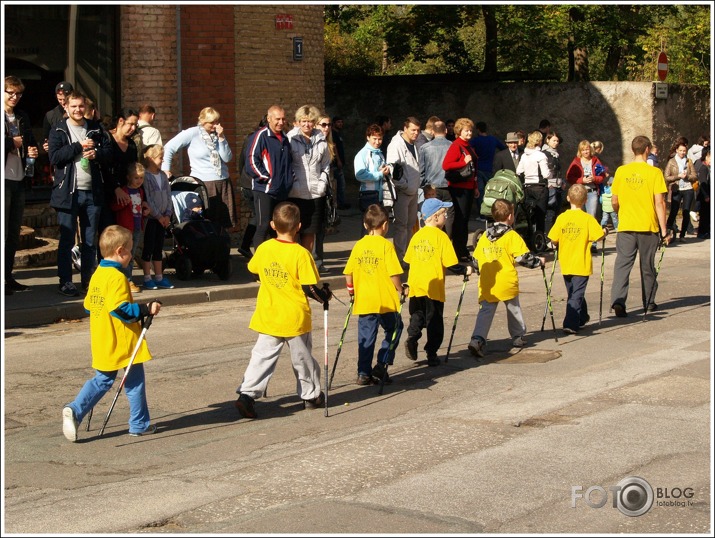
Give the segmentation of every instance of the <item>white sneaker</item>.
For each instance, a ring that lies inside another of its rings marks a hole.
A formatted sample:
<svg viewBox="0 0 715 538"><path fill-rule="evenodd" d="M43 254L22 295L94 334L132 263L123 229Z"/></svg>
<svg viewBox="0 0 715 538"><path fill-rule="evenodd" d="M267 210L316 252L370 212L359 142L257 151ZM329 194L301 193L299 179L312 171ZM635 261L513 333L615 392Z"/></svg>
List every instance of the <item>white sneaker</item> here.
<svg viewBox="0 0 715 538"><path fill-rule="evenodd" d="M75 417L73 410L69 407L64 407L62 412L63 422L63 433L66 438L72 442L76 442L78 437L77 433L78 431L78 422Z"/></svg>
<svg viewBox="0 0 715 538"><path fill-rule="evenodd" d="M477 339L472 340L468 346L470 353L474 356L480 358L484 357L484 341Z"/></svg>
<svg viewBox="0 0 715 538"><path fill-rule="evenodd" d="M694 211L690 211L690 217L692 222L694 223L698 223L699 221L699 214Z"/></svg>

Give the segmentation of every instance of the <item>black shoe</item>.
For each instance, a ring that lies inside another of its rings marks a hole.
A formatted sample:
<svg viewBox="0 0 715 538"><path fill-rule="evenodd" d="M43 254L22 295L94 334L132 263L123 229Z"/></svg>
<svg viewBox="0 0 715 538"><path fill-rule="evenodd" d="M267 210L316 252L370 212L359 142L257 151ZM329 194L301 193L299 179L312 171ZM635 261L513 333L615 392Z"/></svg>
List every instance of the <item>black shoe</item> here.
<svg viewBox="0 0 715 538"><path fill-rule="evenodd" d="M303 400L304 409L317 409L323 406L325 402L325 398L323 392L321 392L318 397L310 400Z"/></svg>
<svg viewBox="0 0 715 538"><path fill-rule="evenodd" d="M427 365L430 367L434 367L438 366L442 363L436 353L428 353L427 356Z"/></svg>
<svg viewBox="0 0 715 538"><path fill-rule="evenodd" d="M418 349L418 344L416 340L412 340L408 338L405 342L405 353L408 359L415 361L417 360Z"/></svg>
<svg viewBox="0 0 715 538"><path fill-rule="evenodd" d="M627 313L625 307L625 306L620 303L613 303L612 308L615 313L617 317L623 318L627 317Z"/></svg>
<svg viewBox="0 0 715 538"><path fill-rule="evenodd" d="M370 385L374 382L370 376L360 374L357 378L356 383L358 385L364 386L366 385Z"/></svg>
<svg viewBox="0 0 715 538"><path fill-rule="evenodd" d="M385 365L379 362L373 367L371 375L373 379L376 383L380 383L384 375L386 384L390 384L392 381L388 373L387 373Z"/></svg>
<svg viewBox="0 0 715 538"><path fill-rule="evenodd" d="M571 328L567 327L563 327L563 329L562 329L564 333L571 335L577 334L577 331Z"/></svg>
<svg viewBox="0 0 715 538"><path fill-rule="evenodd" d="M240 254L249 260L253 257L253 255L249 249L239 248L238 251L239 255Z"/></svg>
<svg viewBox="0 0 715 538"><path fill-rule="evenodd" d="M326 275L330 274L330 270L323 264L320 264L318 267L318 271L320 275Z"/></svg>
<svg viewBox="0 0 715 538"><path fill-rule="evenodd" d="M659 307L656 303L652 302L651 302L648 308L648 311L656 311L660 308Z"/></svg>
<svg viewBox="0 0 715 538"><path fill-rule="evenodd" d="M587 315L585 320L581 322L580 321L579 327L582 327L586 325L590 320L590 315Z"/></svg>
<svg viewBox="0 0 715 538"><path fill-rule="evenodd" d="M9 289L13 291L25 291L29 289L29 286L19 283L15 279L11 277L5 283L6 289Z"/></svg>
<svg viewBox="0 0 715 538"><path fill-rule="evenodd" d="M254 407L254 399L249 396L245 394L240 394L239 398L236 400L235 405L236 409L238 410L242 417L247 418L256 418L257 416Z"/></svg>

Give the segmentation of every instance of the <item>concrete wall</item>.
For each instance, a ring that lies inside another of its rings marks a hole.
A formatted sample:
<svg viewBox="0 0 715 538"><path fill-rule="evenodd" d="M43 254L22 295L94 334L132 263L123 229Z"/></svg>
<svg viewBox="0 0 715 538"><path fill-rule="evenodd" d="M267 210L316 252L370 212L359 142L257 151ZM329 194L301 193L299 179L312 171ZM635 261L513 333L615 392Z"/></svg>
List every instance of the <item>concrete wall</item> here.
<svg viewBox="0 0 715 538"><path fill-rule="evenodd" d="M400 77L330 80L326 82L326 107L331 115L339 114L346 119L345 138L347 155L353 156L365 143L364 130L379 113L392 117L393 135L402 125L405 117L412 115L424 122L433 114L443 119L464 117L486 122L490 133L503 139L507 132L520 129L528 132L536 129L541 119L547 118L563 139L559 150L566 167L573 158L580 140L601 140L604 144L603 161L613 172L618 165L631 161L630 145L634 136L641 134L651 137L663 148L661 155L666 154L674 138L681 134L693 141L702 133L711 129L709 88L669 85L670 97L666 100L655 100L654 84L647 82L537 83L487 83L449 76L408 76Z"/></svg>

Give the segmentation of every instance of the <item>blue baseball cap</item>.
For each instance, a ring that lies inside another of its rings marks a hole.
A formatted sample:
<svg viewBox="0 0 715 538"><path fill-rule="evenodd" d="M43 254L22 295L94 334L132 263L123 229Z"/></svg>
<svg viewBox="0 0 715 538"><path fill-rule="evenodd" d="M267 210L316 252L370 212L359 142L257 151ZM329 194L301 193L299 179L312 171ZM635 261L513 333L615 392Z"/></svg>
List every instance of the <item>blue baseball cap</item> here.
<svg viewBox="0 0 715 538"><path fill-rule="evenodd" d="M448 208L453 206L452 202L443 202L436 198L428 198L423 202L421 212L424 219L429 218L442 208Z"/></svg>

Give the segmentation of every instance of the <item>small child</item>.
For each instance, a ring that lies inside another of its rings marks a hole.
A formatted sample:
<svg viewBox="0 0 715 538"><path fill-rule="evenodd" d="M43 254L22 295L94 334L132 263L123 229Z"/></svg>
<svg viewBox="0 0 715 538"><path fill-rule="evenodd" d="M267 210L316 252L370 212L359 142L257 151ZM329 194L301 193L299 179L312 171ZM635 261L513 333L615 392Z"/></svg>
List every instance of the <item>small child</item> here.
<svg viewBox="0 0 715 538"><path fill-rule="evenodd" d="M490 211L494 222L478 240L474 253L480 270L479 287L479 299L480 305L468 350L476 357L484 357L487 338L498 303L504 302L507 312L507 324L513 347L526 347L526 328L520 307L518 275L515 263L530 268L544 267L546 259L532 255L521 236L512 227L514 220L514 205L506 200L497 198Z"/></svg>
<svg viewBox="0 0 715 538"><path fill-rule="evenodd" d="M120 225L110 225L100 234L99 245L103 258L90 280L87 294L84 300L84 307L90 315L90 326L92 361L92 368L96 370L95 376L86 382L74 400L63 408L63 434L69 441L76 442L78 437L78 427L82 420L111 388L119 369L127 367L142 330L140 319L150 314L157 315L161 308L161 303L153 301L145 305L132 302L132 297L126 277L123 271L132 260L132 233ZM132 437L154 433L157 426L151 425L146 396L143 363L152 358L145 341L142 342L123 386L130 406L129 433ZM120 348L115 346L121 342Z"/></svg>
<svg viewBox="0 0 715 538"><path fill-rule="evenodd" d="M452 202L443 202L436 198L429 198L424 201L421 211L426 224L411 239L405 254L404 260L410 267L408 278L410 323L407 330L408 336L405 342L406 356L411 360L417 360L418 344L423 328L427 330L427 340L424 347L427 357L427 363L431 368L440 364L437 353L444 336L443 312L445 299L445 267L457 274L471 275L472 267L459 265L454 248L448 236L442 229L446 222L447 208L452 206Z"/></svg>
<svg viewBox="0 0 715 538"><path fill-rule="evenodd" d="M576 334L580 327L584 326L590 319L585 298L585 293L589 278L592 273L592 258L588 243L602 239L607 232L605 206L604 210L604 220L600 226L594 217L582 210L587 198L586 188L580 184L574 184L569 188L567 199L570 204L570 209L559 215L549 234L549 238L557 245L561 270L568 293L566 312L563 322L563 331L568 334Z"/></svg>
<svg viewBox="0 0 715 538"><path fill-rule="evenodd" d="M618 214L614 209L612 203L612 193L611 189L613 181L613 177L612 176L608 178L601 196L602 212L601 227L606 228L610 216L610 218L615 232L617 232L618 226Z"/></svg>
<svg viewBox="0 0 715 538"><path fill-rule="evenodd" d="M389 228L387 211L380 204L372 204L366 210L363 217L364 226L368 233L354 245L344 271L347 288L353 302L353 313L358 316L358 344L357 385L370 385L372 381L379 382L385 373L385 364L391 365L394 360L394 350L398 343L403 324L401 318L398 314L400 297L402 290L401 275L403 271L394 247L385 237ZM386 332L374 368L372 364L377 335L380 327ZM389 375L384 381L389 383Z"/></svg>
<svg viewBox="0 0 715 538"><path fill-rule="evenodd" d="M256 250L248 265L248 270L259 276L261 284L258 293L255 311L248 327L259 334L241 384L236 391L239 395L234 405L243 418L256 418L254 400L264 395L284 344L289 347L293 369L297 380L299 395L306 409L315 409L324 404L324 395L320 389L320 366L312 355L312 319L308 296L324 304L333 296L329 290L316 288L320 277L310 252L294 240L300 228L300 212L298 206L291 202L281 202L274 209L270 226L277 233L277 237L263 242Z"/></svg>
<svg viewBox="0 0 715 538"><path fill-rule="evenodd" d="M413 229L413 234L417 232L424 224L424 218L421 211L424 200L431 198L436 198L437 194L436 190L432 185L428 184L418 190L418 206L417 225ZM421 200L419 199L421 196Z"/></svg>
<svg viewBox="0 0 715 538"><path fill-rule="evenodd" d="M167 176L161 169L164 152L162 145L155 144L147 147L144 152L144 160L146 181L144 187L147 202L150 208L150 212L145 226L143 250L141 255L144 275L144 286L147 290L166 289L171 289L175 287L162 273L162 260L165 230L169 226L173 210L170 185ZM155 276L153 281L150 274L153 266Z"/></svg>
<svg viewBox="0 0 715 538"><path fill-rule="evenodd" d="M130 203L126 205L121 205L114 198L109 208L114 212L117 224L126 228L132 232L132 257L130 263L124 271L129 282L129 286L132 293L138 293L142 290L132 282L132 271L136 249L141 240L141 236L143 228L143 217L149 216L150 208L146 201L143 187L144 177L144 167L138 163L130 163L127 167L127 186L122 187L123 191L129 195Z"/></svg>

